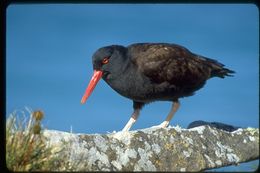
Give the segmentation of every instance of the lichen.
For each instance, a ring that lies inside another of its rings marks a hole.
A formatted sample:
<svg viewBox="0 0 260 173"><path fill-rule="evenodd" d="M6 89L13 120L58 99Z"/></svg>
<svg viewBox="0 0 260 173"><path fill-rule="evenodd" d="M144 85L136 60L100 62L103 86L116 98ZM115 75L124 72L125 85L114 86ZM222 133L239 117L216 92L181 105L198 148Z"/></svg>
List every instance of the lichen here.
<svg viewBox="0 0 260 173"><path fill-rule="evenodd" d="M180 171L182 172L186 172L186 168L181 168Z"/></svg>
<svg viewBox="0 0 260 173"><path fill-rule="evenodd" d="M123 166L126 166L130 160L129 159L129 158L133 158L133 159L137 158L137 152L133 149L127 149L119 155L118 160Z"/></svg>
<svg viewBox="0 0 260 173"><path fill-rule="evenodd" d="M215 165L215 164L210 158L207 154L204 154L204 155L208 162L210 166L210 167L214 167Z"/></svg>
<svg viewBox="0 0 260 173"><path fill-rule="evenodd" d="M138 148L138 153L140 157L140 158L134 168L134 171L156 171L156 168L152 163L149 158L151 157L152 153L153 152L149 151L148 152L144 149L140 148Z"/></svg>
<svg viewBox="0 0 260 173"><path fill-rule="evenodd" d="M211 133L216 136L218 135L218 133L215 129L209 128Z"/></svg>
<svg viewBox="0 0 260 173"><path fill-rule="evenodd" d="M239 158L236 154L232 153L228 153L227 156L228 161L231 163L238 163L240 159Z"/></svg>
<svg viewBox="0 0 260 173"><path fill-rule="evenodd" d="M121 170L122 168L121 163L120 163L117 161L114 160L110 163L115 167L116 167L117 170Z"/></svg>
<svg viewBox="0 0 260 173"><path fill-rule="evenodd" d="M255 141L255 137L251 136L248 137L250 141Z"/></svg>
<svg viewBox="0 0 260 173"><path fill-rule="evenodd" d="M191 138L187 137L185 139L191 144L193 145L193 140Z"/></svg>
<svg viewBox="0 0 260 173"><path fill-rule="evenodd" d="M246 130L252 135L256 135L254 134L257 133L259 134L259 129L254 128L250 127L249 126Z"/></svg>
<svg viewBox="0 0 260 173"><path fill-rule="evenodd" d="M217 145L218 147L216 151L215 152L216 156L220 158L222 158L226 156L227 160L231 163L235 163L239 162L240 159L239 158L234 152L233 154L233 149L228 146L221 144L218 140Z"/></svg>
<svg viewBox="0 0 260 173"><path fill-rule="evenodd" d="M238 129L230 133L235 134L241 135L243 131L243 129L242 128L238 128Z"/></svg>
<svg viewBox="0 0 260 173"><path fill-rule="evenodd" d="M222 165L222 161L221 160L217 160L215 163L219 166Z"/></svg>
<svg viewBox="0 0 260 173"><path fill-rule="evenodd" d="M185 157L186 158L190 157L191 153L187 151L183 151L183 154Z"/></svg>
<svg viewBox="0 0 260 173"><path fill-rule="evenodd" d="M178 125L175 127L173 127L176 131L180 133L182 130L182 128Z"/></svg>
<svg viewBox="0 0 260 173"><path fill-rule="evenodd" d="M197 126L199 127L195 127L187 130L192 131L197 131L199 135L200 133L202 135L205 129L205 126Z"/></svg>
<svg viewBox="0 0 260 173"><path fill-rule="evenodd" d="M104 165L108 167L110 165L107 155L105 153L101 152L98 151L97 148L93 147L88 151L88 165L90 166L95 165L96 160L97 161L101 161L99 163L99 168Z"/></svg>
<svg viewBox="0 0 260 173"><path fill-rule="evenodd" d="M107 142L101 135L96 135L94 139L94 142L97 147L103 152L106 152L108 147Z"/></svg>
<svg viewBox="0 0 260 173"><path fill-rule="evenodd" d="M160 146L157 144L152 144L152 150L157 154L159 154L161 150Z"/></svg>
<svg viewBox="0 0 260 173"><path fill-rule="evenodd" d="M248 129L240 129L231 133L216 129L212 129L208 126L202 126L189 129L181 129L179 126L167 128L155 128L132 131L124 133L120 132L111 134L102 135L98 134L90 135L79 135L67 133L61 133L55 132L46 136L51 139L51 143L55 146L62 144L62 139L70 142L72 147L69 150L71 162L81 159L86 171L200 171L208 168L221 167L219 166L242 162L259 157L259 149L254 152L249 152L259 144L258 135L259 131L251 130L252 134L248 132ZM119 138L115 138L116 134Z"/></svg>

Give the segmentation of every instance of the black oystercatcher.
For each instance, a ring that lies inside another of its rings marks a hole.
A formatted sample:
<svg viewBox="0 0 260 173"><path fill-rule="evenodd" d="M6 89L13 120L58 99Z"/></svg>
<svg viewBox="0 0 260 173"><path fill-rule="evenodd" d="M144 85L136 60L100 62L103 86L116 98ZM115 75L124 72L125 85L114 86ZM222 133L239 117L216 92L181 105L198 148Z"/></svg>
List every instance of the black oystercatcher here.
<svg viewBox="0 0 260 173"><path fill-rule="evenodd" d="M130 119L123 129L122 131L128 131L138 118L141 108L147 103L155 101L169 101L173 102L171 109L165 121L160 124L159 127L167 127L170 121L180 105L179 98L190 96L196 91L203 87L207 80L213 77L218 77L223 78L230 75L235 72L224 67L224 65L215 60L198 55L191 52L187 49L177 44L159 43L138 43L127 46L113 45L98 49L94 54L92 58L94 73L83 97L80 103L84 103L90 95L101 77L118 93L132 100L134 111Z"/></svg>

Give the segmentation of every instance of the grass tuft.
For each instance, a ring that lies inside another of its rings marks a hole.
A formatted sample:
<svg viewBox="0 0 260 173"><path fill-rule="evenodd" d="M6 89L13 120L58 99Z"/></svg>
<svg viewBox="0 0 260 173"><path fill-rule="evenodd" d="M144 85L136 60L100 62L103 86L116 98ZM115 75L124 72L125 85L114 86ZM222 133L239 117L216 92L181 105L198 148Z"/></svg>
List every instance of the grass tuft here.
<svg viewBox="0 0 260 173"><path fill-rule="evenodd" d="M28 120L23 111L19 112L15 111L8 117L6 124L6 160L7 168L11 171L63 171L68 169L68 163L60 158L64 158L63 150L70 146L65 145L57 151L54 152L52 148L47 145L47 139L43 135L43 131L41 126L41 122L44 117L44 113L38 109L37 111L29 112L30 115Z"/></svg>

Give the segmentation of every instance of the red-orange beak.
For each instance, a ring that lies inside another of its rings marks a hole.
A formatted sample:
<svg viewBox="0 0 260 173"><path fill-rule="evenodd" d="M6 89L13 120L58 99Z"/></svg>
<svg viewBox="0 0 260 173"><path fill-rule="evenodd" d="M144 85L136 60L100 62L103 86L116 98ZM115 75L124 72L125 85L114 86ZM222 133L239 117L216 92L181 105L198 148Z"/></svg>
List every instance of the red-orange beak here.
<svg viewBox="0 0 260 173"><path fill-rule="evenodd" d="M94 70L94 73L85 92L85 93L82 98L81 101L81 102L83 105L91 94L98 82L101 79L103 72L98 70Z"/></svg>

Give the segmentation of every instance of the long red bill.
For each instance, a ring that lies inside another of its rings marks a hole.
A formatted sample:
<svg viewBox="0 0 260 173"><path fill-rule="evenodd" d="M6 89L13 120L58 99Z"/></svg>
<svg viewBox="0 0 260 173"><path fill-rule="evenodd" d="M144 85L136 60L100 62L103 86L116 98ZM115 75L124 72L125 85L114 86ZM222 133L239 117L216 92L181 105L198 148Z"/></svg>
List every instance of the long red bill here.
<svg viewBox="0 0 260 173"><path fill-rule="evenodd" d="M94 70L94 73L85 92L85 93L82 98L81 101L81 102L83 105L91 94L98 82L101 79L103 72L98 70Z"/></svg>

